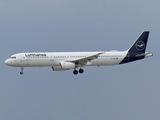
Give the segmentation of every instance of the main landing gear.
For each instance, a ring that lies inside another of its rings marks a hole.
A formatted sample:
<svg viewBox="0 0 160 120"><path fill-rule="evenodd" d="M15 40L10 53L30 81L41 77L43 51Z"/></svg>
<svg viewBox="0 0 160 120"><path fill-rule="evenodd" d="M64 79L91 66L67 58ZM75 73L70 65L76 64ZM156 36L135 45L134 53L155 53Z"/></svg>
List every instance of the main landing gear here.
<svg viewBox="0 0 160 120"><path fill-rule="evenodd" d="M76 69L74 69L73 74L76 75L79 73L77 72L81 73L85 72L84 71L81 67L78 72Z"/></svg>
<svg viewBox="0 0 160 120"><path fill-rule="evenodd" d="M21 71L20 73L22 76L23 73L23 69L25 68L21 67Z"/></svg>

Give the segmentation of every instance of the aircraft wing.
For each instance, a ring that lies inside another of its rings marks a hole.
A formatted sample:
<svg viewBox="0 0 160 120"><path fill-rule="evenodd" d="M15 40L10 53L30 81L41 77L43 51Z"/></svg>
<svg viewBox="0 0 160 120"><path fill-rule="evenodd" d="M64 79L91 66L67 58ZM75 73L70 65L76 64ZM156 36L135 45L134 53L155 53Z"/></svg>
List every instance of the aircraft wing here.
<svg viewBox="0 0 160 120"><path fill-rule="evenodd" d="M74 62L75 64L84 65L88 62L90 62L90 61L95 59L99 57L98 56L104 53L105 52L98 52L95 54L91 55L81 58L68 61L69 62Z"/></svg>

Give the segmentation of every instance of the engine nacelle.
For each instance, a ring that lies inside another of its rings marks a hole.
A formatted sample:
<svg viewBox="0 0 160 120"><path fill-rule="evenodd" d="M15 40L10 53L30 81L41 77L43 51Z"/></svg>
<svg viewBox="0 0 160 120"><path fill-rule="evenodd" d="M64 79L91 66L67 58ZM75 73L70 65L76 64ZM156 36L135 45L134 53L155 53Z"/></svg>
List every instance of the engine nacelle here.
<svg viewBox="0 0 160 120"><path fill-rule="evenodd" d="M61 62L59 66L53 66L52 69L54 71L62 71L66 70L73 69L75 68L75 64L71 62Z"/></svg>
<svg viewBox="0 0 160 120"><path fill-rule="evenodd" d="M53 66L52 69L54 71L64 71L61 66Z"/></svg>
<svg viewBox="0 0 160 120"><path fill-rule="evenodd" d="M75 63L69 62L62 62L60 63L63 70L65 70L74 69L75 67Z"/></svg>

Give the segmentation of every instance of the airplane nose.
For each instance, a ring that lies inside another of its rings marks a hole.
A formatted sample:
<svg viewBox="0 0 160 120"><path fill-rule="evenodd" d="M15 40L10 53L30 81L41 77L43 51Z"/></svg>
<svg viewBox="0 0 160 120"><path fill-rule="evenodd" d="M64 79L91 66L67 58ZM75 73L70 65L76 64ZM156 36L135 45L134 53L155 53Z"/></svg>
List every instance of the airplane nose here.
<svg viewBox="0 0 160 120"><path fill-rule="evenodd" d="M9 60L8 59L3 62L7 65L9 65Z"/></svg>

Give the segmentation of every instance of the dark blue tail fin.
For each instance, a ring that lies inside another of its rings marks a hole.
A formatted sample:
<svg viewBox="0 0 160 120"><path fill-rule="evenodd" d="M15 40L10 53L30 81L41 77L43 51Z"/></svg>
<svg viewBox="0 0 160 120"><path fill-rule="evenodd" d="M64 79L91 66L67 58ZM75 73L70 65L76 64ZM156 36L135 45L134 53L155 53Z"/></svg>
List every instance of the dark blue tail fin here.
<svg viewBox="0 0 160 120"><path fill-rule="evenodd" d="M128 51L128 52L137 53L138 54L145 53L146 48L149 34L149 31L144 31L140 36L131 47Z"/></svg>
<svg viewBox="0 0 160 120"><path fill-rule="evenodd" d="M147 44L149 33L149 31L144 31L140 36L128 50L126 55L125 58L119 63L121 64L134 61L137 60L143 59L145 56L145 52Z"/></svg>

